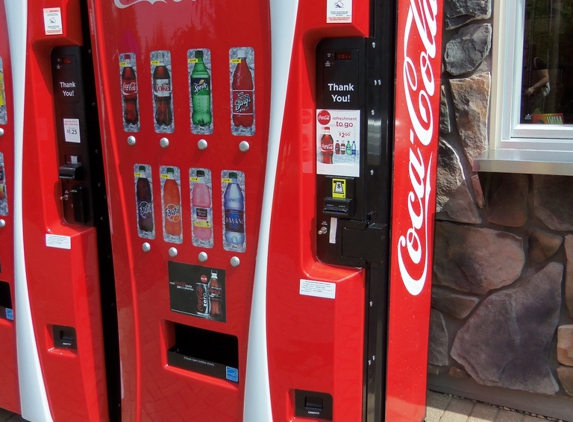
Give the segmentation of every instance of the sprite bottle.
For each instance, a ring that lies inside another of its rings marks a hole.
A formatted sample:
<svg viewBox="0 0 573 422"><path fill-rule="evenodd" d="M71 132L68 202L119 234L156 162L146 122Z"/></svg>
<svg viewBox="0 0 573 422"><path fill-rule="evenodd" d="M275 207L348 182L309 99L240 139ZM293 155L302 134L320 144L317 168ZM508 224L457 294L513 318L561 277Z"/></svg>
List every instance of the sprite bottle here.
<svg viewBox="0 0 573 422"><path fill-rule="evenodd" d="M193 110L192 115L192 119L193 125L204 126L209 126L212 120L211 109L211 99L210 76L203 60L203 51L198 49L195 53L196 62L190 76L191 82L191 94Z"/></svg>
<svg viewBox="0 0 573 422"><path fill-rule="evenodd" d="M0 107L5 105L4 90L4 76L3 71L1 65L0 67Z"/></svg>

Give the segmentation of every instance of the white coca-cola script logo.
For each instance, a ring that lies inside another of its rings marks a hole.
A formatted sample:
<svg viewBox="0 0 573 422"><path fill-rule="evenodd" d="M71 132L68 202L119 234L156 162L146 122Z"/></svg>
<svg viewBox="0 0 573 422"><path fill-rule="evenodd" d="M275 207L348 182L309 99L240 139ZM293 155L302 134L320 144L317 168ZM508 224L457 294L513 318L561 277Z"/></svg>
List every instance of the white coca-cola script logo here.
<svg viewBox="0 0 573 422"><path fill-rule="evenodd" d="M410 222L410 227L405 234L399 237L397 248L399 267L404 284L410 294L417 295L422 291L431 267L429 260L429 249L432 243L429 237L429 212L430 193L432 188L431 173L433 153L424 153L424 149L430 145L434 132L434 118L431 99L436 95L436 83L432 68L432 62L436 57L436 42L438 5L436 0L411 0L404 33L404 64L402 73L406 103L410 122L409 137L410 141L408 173L410 184L410 190L407 197L407 205ZM421 42L423 49L419 48Z"/></svg>
<svg viewBox="0 0 573 422"><path fill-rule="evenodd" d="M114 0L114 4L119 8L121 9L129 7L142 2L148 2L152 4L159 2L164 3L168 2L165 0ZM183 0L171 0L174 2L180 2Z"/></svg>

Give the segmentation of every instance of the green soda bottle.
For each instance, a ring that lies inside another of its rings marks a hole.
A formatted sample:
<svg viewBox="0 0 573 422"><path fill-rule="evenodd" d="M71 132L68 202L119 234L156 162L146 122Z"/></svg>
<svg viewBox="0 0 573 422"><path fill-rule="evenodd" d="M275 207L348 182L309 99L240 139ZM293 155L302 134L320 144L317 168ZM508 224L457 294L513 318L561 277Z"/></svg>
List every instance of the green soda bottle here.
<svg viewBox="0 0 573 422"><path fill-rule="evenodd" d="M211 100L210 77L203 60L203 51L198 49L195 53L196 62L190 76L191 82L191 95L193 108L192 121L194 125L203 126L209 126L212 120L211 109Z"/></svg>

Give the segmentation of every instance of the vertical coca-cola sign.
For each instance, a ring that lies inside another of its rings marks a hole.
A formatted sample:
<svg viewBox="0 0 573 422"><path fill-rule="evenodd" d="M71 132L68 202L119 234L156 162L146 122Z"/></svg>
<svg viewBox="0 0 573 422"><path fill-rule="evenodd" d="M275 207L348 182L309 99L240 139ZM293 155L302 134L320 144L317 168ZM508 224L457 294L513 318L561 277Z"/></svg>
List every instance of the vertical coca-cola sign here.
<svg viewBox="0 0 573 422"><path fill-rule="evenodd" d="M396 126L396 139L395 152L404 158L395 160L399 164L408 163L407 167L394 167L394 179L402 189L398 190L403 197L398 201L395 195L394 210L400 217L393 227L396 244L393 252L397 254L400 275L407 291L414 296L420 294L431 275L430 248L433 242L431 238L435 201L435 175L439 120L440 70L441 57L437 53L436 37L438 29L437 13L438 9L437 1L411 0L405 23L402 42L398 41L398 54L404 57L397 62L403 64L397 70L398 85L396 118L401 124Z"/></svg>
<svg viewBox="0 0 573 422"><path fill-rule="evenodd" d="M396 380L410 378L412 382L407 388L420 389L419 400L424 403L426 387L428 323L428 315L430 306L436 186L436 172L439 120L442 22L442 0L400 0L398 8L395 127L392 222L390 306L408 309L411 313L408 318L390 318L389 329L390 346L387 384L389 395L398 398L406 398L406 391L401 391ZM394 420L400 410L388 407L386 417ZM392 369L394 361L401 372Z"/></svg>

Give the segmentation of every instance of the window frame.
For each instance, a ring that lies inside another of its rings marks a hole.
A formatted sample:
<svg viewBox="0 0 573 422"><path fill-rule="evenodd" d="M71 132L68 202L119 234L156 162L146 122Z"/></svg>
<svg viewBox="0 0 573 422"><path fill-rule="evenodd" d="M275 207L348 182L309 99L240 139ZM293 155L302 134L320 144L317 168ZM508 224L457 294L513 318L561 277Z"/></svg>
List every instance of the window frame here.
<svg viewBox="0 0 573 422"><path fill-rule="evenodd" d="M492 86L490 114L490 149L501 150L513 149L520 150L554 151L573 152L573 125L547 125L519 124L520 117L523 51L524 21L526 0L497 0L494 5L492 59Z"/></svg>

